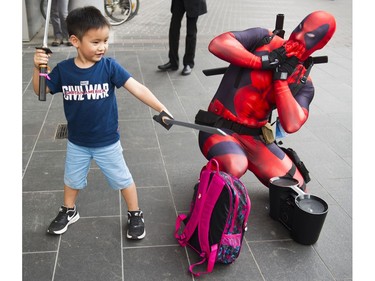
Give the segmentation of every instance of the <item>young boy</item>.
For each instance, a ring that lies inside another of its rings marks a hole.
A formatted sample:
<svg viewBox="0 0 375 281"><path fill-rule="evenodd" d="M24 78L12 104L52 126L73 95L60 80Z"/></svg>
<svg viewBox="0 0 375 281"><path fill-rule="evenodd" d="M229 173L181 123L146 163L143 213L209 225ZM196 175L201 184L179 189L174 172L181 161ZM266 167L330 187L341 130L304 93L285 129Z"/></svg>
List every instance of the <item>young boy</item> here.
<svg viewBox="0 0 375 281"><path fill-rule="evenodd" d="M145 237L145 233L143 214L139 208L136 187L123 157L118 126L118 112L115 93L115 88L123 87L141 101L158 112L164 111L168 112L166 108L152 93L148 88L137 81L121 66L114 59L104 56L108 48L108 42L110 25L98 9L90 6L76 9L70 12L66 20L71 43L77 49L77 56L58 63L48 75L46 81L47 87L46 92L53 94L62 92L64 100L64 108L68 129L68 136L64 180L64 203L61 207L57 216L51 223L47 231L51 234L63 234L69 226L80 218L75 204L79 191L87 186L87 175L90 165L91 159L95 160L105 176L111 188L115 190L120 190L128 208L128 222L127 239L141 239ZM34 63L33 84L35 93L39 95L39 65L48 63L49 56L43 49L36 49L34 56Z"/></svg>

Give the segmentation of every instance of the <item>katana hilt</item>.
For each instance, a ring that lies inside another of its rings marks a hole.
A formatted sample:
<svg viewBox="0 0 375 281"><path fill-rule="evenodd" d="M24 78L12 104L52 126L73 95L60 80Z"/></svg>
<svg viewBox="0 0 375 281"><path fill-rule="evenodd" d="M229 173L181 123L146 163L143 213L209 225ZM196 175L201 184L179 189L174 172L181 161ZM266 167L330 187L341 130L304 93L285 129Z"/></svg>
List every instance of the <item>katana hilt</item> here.
<svg viewBox="0 0 375 281"><path fill-rule="evenodd" d="M164 111L161 111L159 115L155 115L154 114L153 119L164 127L168 130L171 128L173 124L166 124L163 119L163 117L167 117L169 119L173 119L173 117L168 114Z"/></svg>
<svg viewBox="0 0 375 281"><path fill-rule="evenodd" d="M46 101L46 79L48 76L48 65L46 64L41 64L43 65L39 65L39 101ZM45 51L46 54L49 54L53 52L48 48L46 47L36 47L37 49L41 49Z"/></svg>

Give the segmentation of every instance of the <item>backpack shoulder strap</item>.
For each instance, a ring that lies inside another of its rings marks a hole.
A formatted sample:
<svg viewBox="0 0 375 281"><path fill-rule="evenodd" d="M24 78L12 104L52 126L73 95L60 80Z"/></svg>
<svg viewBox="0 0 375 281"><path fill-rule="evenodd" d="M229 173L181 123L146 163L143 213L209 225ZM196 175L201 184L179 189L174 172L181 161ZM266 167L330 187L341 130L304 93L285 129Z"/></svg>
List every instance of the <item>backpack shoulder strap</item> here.
<svg viewBox="0 0 375 281"><path fill-rule="evenodd" d="M189 266L189 270L194 276L198 277L202 274L212 273L215 263L218 249L218 244L216 244L211 246L211 250L209 255L207 258L205 257L200 261L196 263ZM200 272L194 272L194 267L198 265L203 264L207 259L207 267L206 271Z"/></svg>
<svg viewBox="0 0 375 281"><path fill-rule="evenodd" d="M210 160L216 162L216 171L211 172L211 179L207 188L207 192L206 192L203 205L199 216L198 229L198 238L201 250L202 260L190 266L189 270L194 276L198 276L203 273L208 273L212 272L216 261L217 254L218 248L218 244L210 245L209 239L210 223L213 210L220 195L226 183L225 179L221 177L218 164L217 164L216 160ZM204 263L207 260L207 266L206 271L202 272L194 272L194 268L196 265Z"/></svg>
<svg viewBox="0 0 375 281"><path fill-rule="evenodd" d="M209 235L210 225L211 216L216 203L223 189L226 184L225 180L221 177L218 170L212 174L212 178L209 184L205 198L205 203L202 209L201 214L199 218L198 233L198 238L200 242L201 249L207 253L209 253L211 249L210 250L209 238L208 240Z"/></svg>
<svg viewBox="0 0 375 281"><path fill-rule="evenodd" d="M212 173L212 166L215 165L218 172L218 165L216 160L212 159L208 163L202 170L200 175L200 179L195 200L195 204L190 216L189 220L181 234L178 233L181 223L186 217L186 215L179 215L176 220L175 233L175 237L178 241L181 246L186 246L188 242L193 234L198 224L202 224L202 216L207 220L207 215L204 213L208 212L210 207L207 207L207 200L209 206L214 202L215 202L220 194L225 182L216 176L217 172ZM208 244L208 240L204 244L204 248ZM208 232L209 225L207 229ZM210 217L209 215L208 221Z"/></svg>

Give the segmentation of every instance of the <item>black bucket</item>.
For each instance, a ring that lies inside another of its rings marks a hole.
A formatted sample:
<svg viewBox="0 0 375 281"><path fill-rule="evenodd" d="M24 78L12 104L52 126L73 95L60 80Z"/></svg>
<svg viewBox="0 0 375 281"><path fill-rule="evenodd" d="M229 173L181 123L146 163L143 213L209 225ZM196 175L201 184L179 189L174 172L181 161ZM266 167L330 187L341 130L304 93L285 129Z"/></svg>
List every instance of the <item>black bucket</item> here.
<svg viewBox="0 0 375 281"><path fill-rule="evenodd" d="M270 215L273 219L278 220L290 231L292 239L300 244L309 245L314 244L318 239L328 211L328 204L322 199L316 196L305 193L298 187L298 182L296 179L285 177L275 177L270 180L269 189L270 211Z"/></svg>
<svg viewBox="0 0 375 281"><path fill-rule="evenodd" d="M322 199L314 195L304 194L305 195L300 195L295 198L295 202L296 206L294 214L293 225L291 233L292 238L297 242L306 245L310 245L315 243L318 239L325 220L326 216L328 212L328 204Z"/></svg>
<svg viewBox="0 0 375 281"><path fill-rule="evenodd" d="M289 200L293 199L294 200L291 196L291 191L290 186L298 186L298 182L296 179L287 177L275 177L270 179L269 190L270 212L270 216L275 220L279 220L289 228L289 221L291 216L288 205L294 204Z"/></svg>

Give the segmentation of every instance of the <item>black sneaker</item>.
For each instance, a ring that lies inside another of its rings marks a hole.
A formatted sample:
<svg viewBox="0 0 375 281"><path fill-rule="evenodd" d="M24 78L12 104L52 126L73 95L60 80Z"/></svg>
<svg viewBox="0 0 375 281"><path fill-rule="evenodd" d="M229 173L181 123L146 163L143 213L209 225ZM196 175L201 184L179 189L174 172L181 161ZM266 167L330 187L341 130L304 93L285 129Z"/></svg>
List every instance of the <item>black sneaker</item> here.
<svg viewBox="0 0 375 281"><path fill-rule="evenodd" d="M136 240L138 239L142 239L144 238L146 233L144 225L143 213L140 209L139 211L128 211L128 223L127 238Z"/></svg>
<svg viewBox="0 0 375 281"><path fill-rule="evenodd" d="M54 234L63 234L67 229L69 225L77 221L80 217L78 212L75 205L74 208L67 208L63 206L61 206L59 212L59 213L56 217L51 223L48 229L47 228L47 233Z"/></svg>

